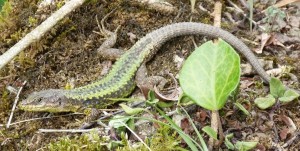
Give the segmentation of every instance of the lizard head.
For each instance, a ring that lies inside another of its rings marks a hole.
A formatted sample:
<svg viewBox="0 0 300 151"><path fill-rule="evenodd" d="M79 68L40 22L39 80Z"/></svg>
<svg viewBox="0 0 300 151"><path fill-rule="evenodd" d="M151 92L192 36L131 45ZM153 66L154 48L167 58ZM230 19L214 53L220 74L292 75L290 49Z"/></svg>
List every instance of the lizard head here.
<svg viewBox="0 0 300 151"><path fill-rule="evenodd" d="M43 112L73 112L77 111L80 107L81 106L75 103L79 101L69 100L65 95L66 90L54 89L48 89L50 90L45 90L37 92L35 92L31 94L24 100L23 99L19 105L19 108L26 111Z"/></svg>

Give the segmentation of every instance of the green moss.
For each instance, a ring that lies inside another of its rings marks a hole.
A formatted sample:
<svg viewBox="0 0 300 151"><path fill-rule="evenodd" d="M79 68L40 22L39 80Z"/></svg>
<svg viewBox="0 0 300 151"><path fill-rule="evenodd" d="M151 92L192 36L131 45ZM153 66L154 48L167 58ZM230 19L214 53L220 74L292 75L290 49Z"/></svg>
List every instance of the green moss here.
<svg viewBox="0 0 300 151"><path fill-rule="evenodd" d="M76 31L76 27L75 26L71 26L71 27L65 30L61 33L60 33L56 39L56 43L59 43L64 41L69 33ZM70 22L65 20L64 19L64 24L68 24Z"/></svg>
<svg viewBox="0 0 300 151"><path fill-rule="evenodd" d="M108 150L106 146L104 145L107 140L106 138L102 137L100 137L98 133L95 131L91 131L90 133L84 134L80 136L77 136L73 138L68 137L68 136L61 138L57 141L49 144L47 147L50 151L72 151L76 150L87 151L94 151Z"/></svg>
<svg viewBox="0 0 300 151"><path fill-rule="evenodd" d="M73 138L66 136L62 138L55 142L53 142L47 145L47 149L51 151L60 151L81 150L86 151L88 150L90 151L97 150L99 151L106 150L129 151L127 150L136 151L148 151L147 147L140 142L132 142L128 140L125 134L121 135L121 141L117 141L109 140L108 137L101 137L97 131L91 131L90 133L84 134L80 136L76 136ZM150 137L145 139L145 143L154 151L158 151L163 149L164 151L183 150L187 150L180 146L181 140L177 133L166 126L161 126L154 135Z"/></svg>
<svg viewBox="0 0 300 151"><path fill-rule="evenodd" d="M161 126L154 135L148 138L146 138L145 143L154 151L161 151L159 150L168 151L174 151L187 150L180 146L181 140L181 139L176 132L171 129L167 126L159 125ZM122 141L125 146L123 147L118 148L117 151L129 151L127 150L134 151L148 151L147 147L140 142L139 142L134 145L130 143L123 138ZM135 146L137 147L132 147Z"/></svg>
<svg viewBox="0 0 300 151"><path fill-rule="evenodd" d="M3 111L9 110L9 105L10 103L9 98L8 94L9 96L9 92L5 89L3 88L1 91L2 94L0 104L0 110Z"/></svg>
<svg viewBox="0 0 300 151"><path fill-rule="evenodd" d="M15 59L16 62L19 63L20 67L22 67L21 69L25 71L27 70L25 69L27 69L34 66L35 62L34 60L29 57L26 56L24 51L20 52L19 54Z"/></svg>
<svg viewBox="0 0 300 151"><path fill-rule="evenodd" d="M56 5L57 9L61 8L65 3L64 1L59 1Z"/></svg>
<svg viewBox="0 0 300 151"><path fill-rule="evenodd" d="M7 0L4 4L0 13L0 27L12 25L12 22L10 20L10 16L9 18L11 11L12 13L12 7L10 2L8 1Z"/></svg>
<svg viewBox="0 0 300 151"><path fill-rule="evenodd" d="M31 26L37 26L38 20L35 18L31 16L29 16L28 21L28 22L30 25Z"/></svg>

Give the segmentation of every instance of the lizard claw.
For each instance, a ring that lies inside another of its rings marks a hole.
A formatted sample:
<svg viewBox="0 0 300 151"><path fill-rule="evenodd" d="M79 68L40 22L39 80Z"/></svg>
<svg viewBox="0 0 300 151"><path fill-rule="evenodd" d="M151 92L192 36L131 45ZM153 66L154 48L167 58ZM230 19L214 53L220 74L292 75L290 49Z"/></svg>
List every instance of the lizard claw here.
<svg viewBox="0 0 300 151"><path fill-rule="evenodd" d="M100 23L99 22L97 15L96 14L96 19L97 23L100 33L99 32L95 32L97 33L104 36L107 39L113 35L116 35L120 27L120 25L118 26L114 32L107 30L106 26L105 28L105 23L107 19L117 8L114 9L110 12L104 16Z"/></svg>
<svg viewBox="0 0 300 151"><path fill-rule="evenodd" d="M105 21L107 20L108 16L110 16L116 9L116 8L104 16L100 23L99 22L97 17L96 15L96 19L100 33L98 32L94 32L101 35L103 35L106 40L103 43L98 49L98 52L106 50L112 48L116 42L117 38L117 33L121 26L121 25L118 26L114 32L107 30L105 26Z"/></svg>

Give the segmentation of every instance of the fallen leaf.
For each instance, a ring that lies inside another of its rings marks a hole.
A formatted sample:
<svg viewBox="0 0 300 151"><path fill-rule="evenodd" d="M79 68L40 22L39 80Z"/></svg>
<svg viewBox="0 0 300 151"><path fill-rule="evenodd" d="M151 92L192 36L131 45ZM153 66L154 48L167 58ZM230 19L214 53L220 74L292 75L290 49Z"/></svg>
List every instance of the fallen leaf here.
<svg viewBox="0 0 300 151"><path fill-rule="evenodd" d="M267 33L262 33L261 36L261 45L260 49L256 49L255 52L259 54L261 54L264 47L272 43L273 39L272 36L273 38L273 36Z"/></svg>
<svg viewBox="0 0 300 151"><path fill-rule="evenodd" d="M208 117L207 112L203 111L205 110L201 110L197 112L196 113L196 120L200 122L204 122L207 118Z"/></svg>
<svg viewBox="0 0 300 151"><path fill-rule="evenodd" d="M185 133L188 134L189 134L194 131L194 130L188 119L189 118L183 118L181 121L181 125L180 126Z"/></svg>
<svg viewBox="0 0 300 151"><path fill-rule="evenodd" d="M289 130L292 134L297 128L296 126L292 119L287 116L283 115L279 115L278 119L279 117L279 121L280 120L284 122L289 128Z"/></svg>
<svg viewBox="0 0 300 151"><path fill-rule="evenodd" d="M285 128L281 130L279 135L280 135L281 140L285 140L286 139L288 134L290 133L288 128Z"/></svg>
<svg viewBox="0 0 300 151"><path fill-rule="evenodd" d="M300 0L283 0L279 2L274 5L274 7L281 7L295 2L300 1Z"/></svg>

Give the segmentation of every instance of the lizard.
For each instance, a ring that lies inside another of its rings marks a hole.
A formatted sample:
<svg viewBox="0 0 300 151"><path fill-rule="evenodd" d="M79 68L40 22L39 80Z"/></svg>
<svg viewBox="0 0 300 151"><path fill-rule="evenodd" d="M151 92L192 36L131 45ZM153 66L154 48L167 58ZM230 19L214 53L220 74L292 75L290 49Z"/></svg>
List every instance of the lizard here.
<svg viewBox="0 0 300 151"><path fill-rule="evenodd" d="M214 38L220 38L224 40L236 49L239 53L243 55L265 82L268 84L271 78L263 68L254 54L245 43L229 32L220 28L210 25L201 23L189 22L181 22L179 23L175 23L164 26L149 33L135 43L131 48L118 58L107 75L103 78L87 85L70 90L56 89L49 89L36 92L31 94L19 104L19 108L26 111L60 112L82 112L88 108L103 108L106 106L114 104L113 98L122 98L131 94L136 85L135 78L139 68L146 62L152 58L163 44L167 41L178 36L195 35L199 35L208 36Z"/></svg>

